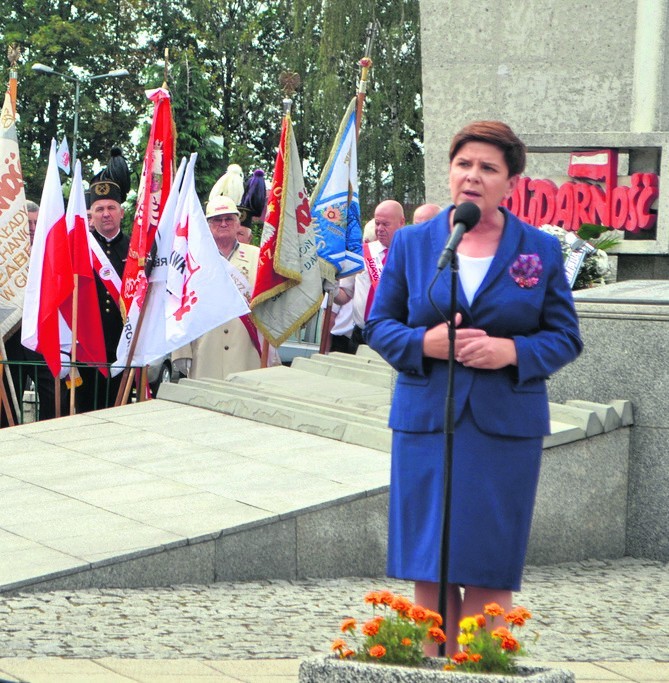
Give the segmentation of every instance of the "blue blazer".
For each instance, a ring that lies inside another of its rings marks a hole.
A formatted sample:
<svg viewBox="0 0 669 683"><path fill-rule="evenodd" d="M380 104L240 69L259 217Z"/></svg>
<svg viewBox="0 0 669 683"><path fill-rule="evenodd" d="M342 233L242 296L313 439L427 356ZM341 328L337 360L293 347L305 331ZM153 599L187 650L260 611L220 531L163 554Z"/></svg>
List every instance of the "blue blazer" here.
<svg viewBox="0 0 669 683"><path fill-rule="evenodd" d="M515 342L519 365L495 370L479 370L456 363L454 384L456 421L469 401L477 427L488 434L521 437L538 437L549 433L549 414L545 379L578 356L582 347L571 291L566 279L560 242L504 210L505 220L503 235L489 269L470 306L458 282L457 307L463 318L462 326L483 329L491 336L512 338ZM435 274L437 261L449 234L450 206L428 222L400 229L394 236L365 330L367 342L399 372L389 419L390 428L411 432L443 431L449 362L423 357L422 347L425 331L443 321L428 299L428 288ZM520 254L538 254L543 268L538 284L521 288L509 271ZM432 297L448 320L450 304L450 268L445 268L433 288Z"/></svg>

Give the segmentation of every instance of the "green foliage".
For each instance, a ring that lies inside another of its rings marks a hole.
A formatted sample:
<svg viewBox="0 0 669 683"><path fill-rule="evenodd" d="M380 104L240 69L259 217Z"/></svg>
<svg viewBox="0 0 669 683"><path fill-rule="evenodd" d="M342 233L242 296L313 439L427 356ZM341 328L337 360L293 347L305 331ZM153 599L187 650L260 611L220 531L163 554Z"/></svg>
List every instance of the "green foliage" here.
<svg viewBox="0 0 669 683"><path fill-rule="evenodd" d="M0 37L5 46L16 41L22 48L18 93L19 130L24 176L30 198L40 198L50 140L67 134L71 145L74 120L75 83L32 71L33 63L42 62L62 73L81 77L77 155L84 167L84 178L91 178L94 161L105 165L112 145L120 146L131 166L138 171L143 157L151 109L143 90L159 86L164 80L164 50L169 48L168 86L172 95L177 134L177 157L198 151L197 188L203 197L232 161L241 165L247 176L258 166L271 178L278 140L282 109L279 76L285 70L299 73L303 84L294 95L292 115L309 188L314 186L328 155L343 113L356 91L368 23L379 21L358 154L363 216L369 216L375 204L388 197L413 205L423 198L422 118L418 3L413 0L269 0L260 4L247 0L182 0L0 0ZM125 67L132 76L86 81L85 77ZM7 82L7 65L0 65L0 78Z"/></svg>
<svg viewBox="0 0 669 683"><path fill-rule="evenodd" d="M6 20L0 35L5 44L16 43L21 47L23 57L19 67L17 112L19 117L18 129L24 175L28 197L39 199L46 169L46 162L51 138L61 139L66 133L72 146L75 106L75 83L56 75L47 75L32 71L31 66L37 62L45 63L59 72L74 77L103 74L113 69L125 68L136 74L141 58L136 42L121 39L122 35L133 37L137 20L133 5L105 0L69 2L65 0L27 0L23 3L0 0L0 13ZM81 83L79 105L79 136L76 156L81 159L85 177L91 176L94 159L106 162L112 145L117 144L124 149L129 148L130 134L136 123L141 93L134 78L105 78ZM7 67L3 65L1 76L6 83L8 77Z"/></svg>
<svg viewBox="0 0 669 683"><path fill-rule="evenodd" d="M595 224L583 223L577 231L577 235L582 239L588 241L598 238L601 234L609 229L605 226Z"/></svg>

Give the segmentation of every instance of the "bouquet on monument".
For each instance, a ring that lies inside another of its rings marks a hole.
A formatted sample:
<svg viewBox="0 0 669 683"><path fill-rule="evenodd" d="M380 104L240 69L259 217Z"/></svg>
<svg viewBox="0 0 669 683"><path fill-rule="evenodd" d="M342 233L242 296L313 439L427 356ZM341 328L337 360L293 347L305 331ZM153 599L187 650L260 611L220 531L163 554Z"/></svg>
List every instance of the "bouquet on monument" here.
<svg viewBox="0 0 669 683"><path fill-rule="evenodd" d="M538 229L558 238L562 247L563 255L566 261L573 248L572 244L575 237L585 242L589 247L573 286L573 290L590 288L606 284L606 278L612 274L612 265L608 256L607 251L620 242L620 238L614 235L601 235L609 229L605 227L591 224L583 224L576 233L566 230L560 226L545 224Z"/></svg>

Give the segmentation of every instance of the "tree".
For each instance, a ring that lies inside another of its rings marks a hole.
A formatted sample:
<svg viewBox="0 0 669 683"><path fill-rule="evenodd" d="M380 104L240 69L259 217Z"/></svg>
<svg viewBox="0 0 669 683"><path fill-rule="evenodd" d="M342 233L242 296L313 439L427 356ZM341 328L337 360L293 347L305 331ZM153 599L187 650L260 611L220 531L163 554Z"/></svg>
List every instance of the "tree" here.
<svg viewBox="0 0 669 683"><path fill-rule="evenodd" d="M38 199L46 167L45 158L52 138L61 138L64 134L72 141L75 98L75 84L58 76L49 76L31 71L32 63L43 62L59 72L82 79L79 103L79 130L77 154L82 161L85 177L91 175L94 161L106 162L112 145L117 144L125 150L129 148L130 134L135 124L141 93L134 78L110 78L86 81L86 76L102 74L114 69L124 68L135 74L141 61L141 53L135 40L128 41L125 36L135 36L134 29L138 24L136 2L51 0L0 0L0 11L6 20L2 37L6 43L18 43L23 49L23 62L20 66L17 108L20 119L19 130L24 176L29 196Z"/></svg>
<svg viewBox="0 0 669 683"><path fill-rule="evenodd" d="M293 30L302 29L299 45L286 44L281 52L286 66L302 74L304 85L296 100L297 129L302 141L301 155L308 161L308 180L314 183L326 160L342 115L349 100L355 94L359 71L357 62L363 55L367 27L370 22L378 21L379 29L373 48L373 66L362 125L358 154L362 216L370 216L375 205L385 198L395 198L409 207L422 202L424 197L422 98L418 3L408 0L338 0L334 2L317 2L313 0L294 0L292 4Z"/></svg>
<svg viewBox="0 0 669 683"><path fill-rule="evenodd" d="M298 72L303 84L293 97L293 118L309 187L314 185L325 162L347 103L355 93L367 24L378 19L380 28L372 56L374 60L359 147L362 214L368 216L377 202L390 196L410 206L423 199L422 118L418 3L412 0L266 0L261 4L247 0L182 0L0 0L0 14L6 19L0 34L5 43L18 42L25 58L20 68L18 112L24 176L30 197L39 197L51 137L73 136L74 84L59 77L33 73L30 68L37 61L78 77L101 74L115 68L127 68L131 78L83 81L81 90L78 153L90 178L94 161L106 163L111 145L119 145L130 163L140 168L146 141L136 131L147 124L151 109L142 91L162 84L165 47L169 49L168 86L172 95L177 132L177 156L198 152L197 187L203 197L230 162L239 163L248 176L257 166L271 176L278 141L282 111L279 76L282 71ZM7 81L6 65L2 65L0 75Z"/></svg>

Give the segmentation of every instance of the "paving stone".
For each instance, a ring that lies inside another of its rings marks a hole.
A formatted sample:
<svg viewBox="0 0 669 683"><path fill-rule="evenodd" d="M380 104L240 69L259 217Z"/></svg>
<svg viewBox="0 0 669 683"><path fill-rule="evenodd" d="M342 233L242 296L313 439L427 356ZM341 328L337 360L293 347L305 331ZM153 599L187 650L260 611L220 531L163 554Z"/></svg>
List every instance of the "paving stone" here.
<svg viewBox="0 0 669 683"><path fill-rule="evenodd" d="M412 596L411 583L387 579L352 578L319 580L228 582L199 585L186 584L154 589L93 589L14 594L1 601L0 650L5 657L33 658L46 655L64 658L196 659L208 662L226 662L231 660L294 659L327 653L342 619L349 616L362 620L371 616L362 598L370 590L384 588ZM632 670L624 666L637 660L652 660L658 664L643 669L648 681L669 681L669 603L662 598L669 591L669 564L645 559L625 558L621 560L598 560L526 568L523 590L514 599L534 613L527 630L528 637L537 632L540 636L536 643L526 643L532 661L611 662L607 674L612 681ZM588 672L588 677L602 679L600 670ZM234 675L229 669L214 664L224 675Z"/></svg>

